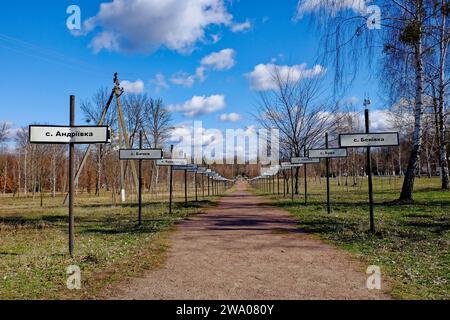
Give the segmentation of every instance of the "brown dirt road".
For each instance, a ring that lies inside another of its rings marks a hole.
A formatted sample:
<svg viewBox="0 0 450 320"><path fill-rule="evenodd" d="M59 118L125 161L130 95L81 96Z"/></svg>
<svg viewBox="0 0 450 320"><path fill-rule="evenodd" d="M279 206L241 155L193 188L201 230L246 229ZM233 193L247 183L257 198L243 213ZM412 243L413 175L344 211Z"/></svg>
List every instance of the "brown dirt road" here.
<svg viewBox="0 0 450 320"><path fill-rule="evenodd" d="M236 191L229 194L219 202L218 206L203 214L191 218L181 223L170 239L171 243L166 263L164 268L147 272L142 278L130 279L112 289L108 295L110 299L179 300L191 299L196 300L258 300L279 299L294 300L317 299L389 299L388 295L378 291L369 291L366 287L367 276L364 271L366 267L355 261L346 253L298 231L295 221L285 212L268 205L265 199L251 194L246 190L247 184L239 183Z"/></svg>

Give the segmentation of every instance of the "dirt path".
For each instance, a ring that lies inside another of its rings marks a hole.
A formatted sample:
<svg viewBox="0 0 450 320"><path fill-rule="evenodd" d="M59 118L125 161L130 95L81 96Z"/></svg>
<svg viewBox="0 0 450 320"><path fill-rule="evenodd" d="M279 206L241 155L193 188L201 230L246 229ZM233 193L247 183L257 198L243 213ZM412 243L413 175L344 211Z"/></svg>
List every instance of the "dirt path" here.
<svg viewBox="0 0 450 320"><path fill-rule="evenodd" d="M182 222L171 237L171 247L166 265L163 269L147 272L143 278L130 279L113 290L112 299L184 299L204 300L219 299L386 299L390 297L380 292L369 292L366 288L366 279L365 268L351 259L347 254L298 231L295 223L288 214L264 203L264 198L249 194L246 190L246 185L241 183L235 191L220 201L219 206L206 213Z"/></svg>

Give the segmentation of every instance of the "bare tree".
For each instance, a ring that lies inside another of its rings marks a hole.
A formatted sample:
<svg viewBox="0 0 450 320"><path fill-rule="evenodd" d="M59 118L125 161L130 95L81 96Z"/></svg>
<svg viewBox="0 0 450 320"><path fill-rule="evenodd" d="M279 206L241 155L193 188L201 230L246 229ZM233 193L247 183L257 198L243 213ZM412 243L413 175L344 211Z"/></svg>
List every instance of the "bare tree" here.
<svg viewBox="0 0 450 320"><path fill-rule="evenodd" d="M153 148L162 148L168 139L172 128L171 121L172 123L172 118L170 112L164 105L161 99L153 100L155 99L148 99L144 106L143 117L143 129L150 135L146 135L148 144ZM159 183L159 169L154 162L152 170L152 174L150 188L152 188Z"/></svg>
<svg viewBox="0 0 450 320"><path fill-rule="evenodd" d="M11 129L10 124L9 124L5 122L0 122L0 146L4 144L8 139L9 134Z"/></svg>
<svg viewBox="0 0 450 320"><path fill-rule="evenodd" d="M260 125L266 129L278 129L280 133L280 148L283 155L290 160L290 158L303 156L302 151L303 148L309 149L314 146L318 146L326 131L332 131L337 121L338 109L338 105L330 103L325 96L321 76L317 76L310 78L300 78L293 75L292 71L282 72L277 68L273 68L271 71L272 80L274 84L273 89L267 90L260 93L256 118ZM298 175L299 171L297 167L296 174L296 192L298 195Z"/></svg>

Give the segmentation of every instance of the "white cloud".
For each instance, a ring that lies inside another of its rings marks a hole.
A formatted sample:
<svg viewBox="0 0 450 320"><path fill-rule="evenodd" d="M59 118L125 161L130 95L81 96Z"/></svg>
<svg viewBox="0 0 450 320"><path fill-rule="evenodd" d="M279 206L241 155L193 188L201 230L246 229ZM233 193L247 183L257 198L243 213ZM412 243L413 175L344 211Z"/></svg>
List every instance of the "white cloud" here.
<svg viewBox="0 0 450 320"><path fill-rule="evenodd" d="M249 30L252 26L250 21L248 20L244 21L246 22L240 23L234 23L231 27L231 31L235 33L240 32L245 32Z"/></svg>
<svg viewBox="0 0 450 320"><path fill-rule="evenodd" d="M207 77L207 73L209 70L222 71L228 70L235 66L236 63L235 58L236 54L235 50L231 49L225 49L218 52L214 52L206 56L201 60L200 65L196 69L195 74L190 74L181 71L173 75L170 80L173 84L180 85L189 88L193 87L196 81L204 82Z"/></svg>
<svg viewBox="0 0 450 320"><path fill-rule="evenodd" d="M169 88L169 86L166 81L164 74L161 73L157 73L154 79L150 80L150 84L151 83L156 87L156 91L159 92L162 88L167 89Z"/></svg>
<svg viewBox="0 0 450 320"><path fill-rule="evenodd" d="M182 104L173 105L169 106L169 110L175 112L181 112L188 116L196 116L216 112L225 108L226 107L225 96L223 95L212 95L207 97L205 96L195 96L191 99Z"/></svg>
<svg viewBox="0 0 450 320"><path fill-rule="evenodd" d="M178 85L189 88L193 87L194 83L195 85L196 76L194 75L190 75L184 72L178 72L172 76L170 80L172 84Z"/></svg>
<svg viewBox="0 0 450 320"><path fill-rule="evenodd" d="M348 104L355 105L358 103L359 103L359 98L355 96L353 96L349 98L344 101L344 103Z"/></svg>
<svg viewBox="0 0 450 320"><path fill-rule="evenodd" d="M392 121L393 117L392 113L388 110L371 110L370 115L370 122L371 130L374 132L379 132L388 131L392 129ZM360 121L363 125L364 121L364 117L362 114L361 117Z"/></svg>
<svg viewBox="0 0 450 320"><path fill-rule="evenodd" d="M241 115L237 113L230 113L228 114L223 114L219 116L219 120L226 122L237 122L241 120L242 120L242 115Z"/></svg>
<svg viewBox="0 0 450 320"><path fill-rule="evenodd" d="M202 82L204 82L206 79L206 74L205 76L206 68L207 67L201 66L196 69L196 77Z"/></svg>
<svg viewBox="0 0 450 320"><path fill-rule="evenodd" d="M206 66L214 70L228 70L235 66L236 62L235 63L235 58L236 52L232 49L225 49L218 52L211 53L211 54L205 57L201 61L201 65Z"/></svg>
<svg viewBox="0 0 450 320"><path fill-rule="evenodd" d="M140 94L144 93L145 89L145 86L143 81L142 80L138 80L134 82L131 82L127 80L123 80L121 83L121 87L123 87L126 93L135 94Z"/></svg>
<svg viewBox="0 0 450 320"><path fill-rule="evenodd" d="M307 64L289 66L285 65L281 66L272 63L268 64L258 64L251 73L247 74L247 76L250 80L252 89L259 91L277 89L276 77L279 76L284 81L290 81L295 82L306 78L310 78L324 74L326 70L322 65L315 65L312 69L307 69Z"/></svg>
<svg viewBox="0 0 450 320"><path fill-rule="evenodd" d="M353 11L357 13L365 12L367 0L300 0L297 6L297 10L295 20L300 20L306 14L324 11L327 11L334 15L339 11L348 9Z"/></svg>
<svg viewBox="0 0 450 320"><path fill-rule="evenodd" d="M213 25L219 25L231 26L233 18L225 5L224 0L138 0L114 0L110 2L101 3L98 14L84 23L85 32L93 32L95 28L100 30L94 37L91 44L94 51L98 52L105 49L112 51L150 53L163 46L181 53L191 52L198 41L205 41L207 28Z"/></svg>

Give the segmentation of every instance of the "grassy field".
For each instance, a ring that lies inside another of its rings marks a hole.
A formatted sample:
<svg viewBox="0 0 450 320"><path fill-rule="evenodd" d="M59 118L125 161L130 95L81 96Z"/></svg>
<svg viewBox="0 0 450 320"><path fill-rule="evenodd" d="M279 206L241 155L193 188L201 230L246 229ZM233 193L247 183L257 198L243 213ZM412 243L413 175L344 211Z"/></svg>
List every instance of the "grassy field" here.
<svg viewBox="0 0 450 320"><path fill-rule="evenodd" d="M439 191L439 178L421 178L416 180L415 201L414 205L397 205L388 203L398 198L402 180L398 178L375 178L375 216L377 233L373 235L369 233L369 211L366 179L357 187L348 187L343 184L339 185L333 178L331 185L332 213L328 215L326 207L326 180L311 180L309 184L309 206L304 206L303 183L300 189L302 194L296 197L293 203L289 196L271 196L276 205L288 211L298 219L299 228L313 234L350 252L369 265L379 265L383 274L388 276L391 282L393 297L403 299L450 299L450 256L449 252L450 238L450 193Z"/></svg>
<svg viewBox="0 0 450 320"><path fill-rule="evenodd" d="M53 198L46 197L42 208L38 196L34 201L30 198L14 199L10 197L0 197L0 299L78 299L95 298L109 285L130 276L138 275L144 270L158 267L164 260L167 243L168 232L176 222L188 216L199 212L204 208L214 205L214 198L198 202L192 202L187 206L176 204L172 215L167 215L168 209L167 202L145 203L143 210L144 225L140 228L137 227L137 206L133 203L117 206L111 206L111 195L106 195L99 198L78 195L75 211L76 236L75 249L76 254L73 260L68 254L68 216L67 207L62 207L62 197ZM71 265L76 265L81 268L82 282L82 289L78 291L68 291L66 284L67 279L66 268Z"/></svg>

